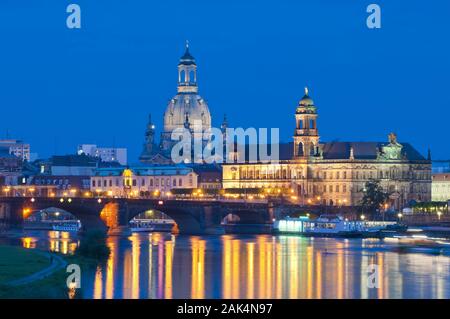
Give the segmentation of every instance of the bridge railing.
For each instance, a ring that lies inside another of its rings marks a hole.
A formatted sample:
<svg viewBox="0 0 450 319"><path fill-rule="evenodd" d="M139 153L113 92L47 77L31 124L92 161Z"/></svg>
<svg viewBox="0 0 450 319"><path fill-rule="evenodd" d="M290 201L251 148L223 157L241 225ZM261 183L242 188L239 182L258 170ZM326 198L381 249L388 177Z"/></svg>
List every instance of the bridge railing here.
<svg viewBox="0 0 450 319"><path fill-rule="evenodd" d="M171 200L180 201L203 202L217 202L240 203L268 203L269 199L267 198L262 199L258 198L233 198L220 196L212 197L184 197L170 196L148 197L135 197L137 196L129 197L107 196L64 196L48 195L24 194L13 194L15 195L1 194L0 198L6 199L11 198L22 198L31 200L46 199L53 199L58 200L69 201L77 199L90 199L105 200L116 199L139 200Z"/></svg>

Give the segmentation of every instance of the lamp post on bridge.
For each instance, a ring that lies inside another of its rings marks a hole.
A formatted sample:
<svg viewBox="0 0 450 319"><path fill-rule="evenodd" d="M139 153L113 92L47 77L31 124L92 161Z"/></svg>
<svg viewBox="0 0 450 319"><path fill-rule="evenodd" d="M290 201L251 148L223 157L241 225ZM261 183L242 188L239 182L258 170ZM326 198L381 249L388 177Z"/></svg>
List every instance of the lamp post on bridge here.
<svg viewBox="0 0 450 319"><path fill-rule="evenodd" d="M3 190L5 194L5 197L9 197L9 193L11 189L9 187L5 187L7 188L3 188L5 189Z"/></svg>

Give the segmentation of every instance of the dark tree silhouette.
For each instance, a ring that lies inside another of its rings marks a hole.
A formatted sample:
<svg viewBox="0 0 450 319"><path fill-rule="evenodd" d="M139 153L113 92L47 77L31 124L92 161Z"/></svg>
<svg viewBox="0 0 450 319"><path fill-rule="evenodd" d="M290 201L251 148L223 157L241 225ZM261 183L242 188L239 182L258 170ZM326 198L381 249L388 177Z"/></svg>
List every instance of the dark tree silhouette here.
<svg viewBox="0 0 450 319"><path fill-rule="evenodd" d="M379 180L372 179L365 183L365 187L363 190L363 197L361 201L361 205L364 211L365 212L371 215L372 219L373 218L382 205L385 203L389 196L389 194L383 190L380 184Z"/></svg>

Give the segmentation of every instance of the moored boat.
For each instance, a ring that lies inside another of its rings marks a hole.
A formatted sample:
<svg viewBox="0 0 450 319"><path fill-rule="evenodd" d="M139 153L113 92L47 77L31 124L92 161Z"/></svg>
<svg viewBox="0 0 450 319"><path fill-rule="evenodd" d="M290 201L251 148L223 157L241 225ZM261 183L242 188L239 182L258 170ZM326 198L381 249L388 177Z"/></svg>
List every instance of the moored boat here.
<svg viewBox="0 0 450 319"><path fill-rule="evenodd" d="M392 232L395 232L395 227L397 223L393 222L361 221L350 221L340 216L334 215L322 215L316 219L310 219L306 217L292 218L288 217L275 221L273 226L274 232L278 233L293 234L299 234L305 236L332 237L343 237L347 238L362 237L384 237Z"/></svg>
<svg viewBox="0 0 450 319"><path fill-rule="evenodd" d="M52 223L52 230L57 231L74 232L78 232L81 228L81 223L78 219L77 221L66 221L56 222Z"/></svg>
<svg viewBox="0 0 450 319"><path fill-rule="evenodd" d="M130 226L131 232L171 232L174 226L174 222L172 220L168 219L134 219L129 222Z"/></svg>
<svg viewBox="0 0 450 319"><path fill-rule="evenodd" d="M304 235L309 236L336 237L344 237L348 238L361 237L363 236L363 229L359 223L352 222L344 219L340 216L326 215L321 215L318 219L305 222Z"/></svg>

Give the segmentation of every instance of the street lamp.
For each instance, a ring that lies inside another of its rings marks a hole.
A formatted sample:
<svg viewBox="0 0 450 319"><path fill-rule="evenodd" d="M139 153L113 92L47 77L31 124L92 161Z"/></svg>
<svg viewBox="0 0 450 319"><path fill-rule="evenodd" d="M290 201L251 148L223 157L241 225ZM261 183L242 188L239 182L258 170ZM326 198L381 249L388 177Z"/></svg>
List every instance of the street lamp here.
<svg viewBox="0 0 450 319"><path fill-rule="evenodd" d="M360 216L361 220L365 220L365 215L361 214L363 215Z"/></svg>
<svg viewBox="0 0 450 319"><path fill-rule="evenodd" d="M11 188L7 187L3 189L5 190L4 191L7 197L8 197L10 189Z"/></svg>
<svg viewBox="0 0 450 319"><path fill-rule="evenodd" d="M397 215L399 220L400 221L403 216L403 214L402 213L398 213Z"/></svg>
<svg viewBox="0 0 450 319"><path fill-rule="evenodd" d="M441 218L442 212L440 211L437 212L438 217L439 221Z"/></svg>

